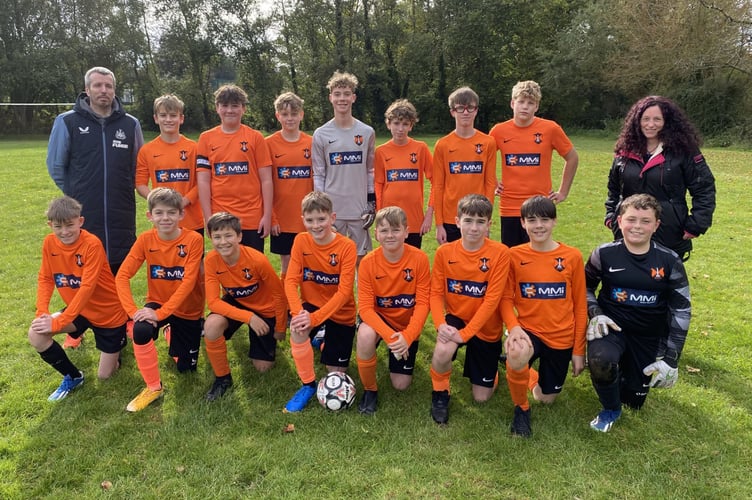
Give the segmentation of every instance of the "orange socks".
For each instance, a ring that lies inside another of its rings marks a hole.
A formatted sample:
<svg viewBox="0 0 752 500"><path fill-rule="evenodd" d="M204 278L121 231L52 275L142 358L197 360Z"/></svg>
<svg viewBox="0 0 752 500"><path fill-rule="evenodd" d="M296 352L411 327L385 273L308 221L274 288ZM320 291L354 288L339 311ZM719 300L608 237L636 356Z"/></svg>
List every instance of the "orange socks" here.
<svg viewBox="0 0 752 500"><path fill-rule="evenodd" d="M446 372L442 373L435 372L433 365L430 369L430 374L434 391L446 391L450 392L450 383L451 369Z"/></svg>
<svg viewBox="0 0 752 500"><path fill-rule="evenodd" d="M377 356L375 355L371 358L366 360L356 356L359 374L364 390L377 391L377 380L376 376Z"/></svg>
<svg viewBox="0 0 752 500"><path fill-rule="evenodd" d="M206 352L216 377L222 377L230 374L230 369L227 354L226 341L224 336L221 336L217 339L212 341L205 339Z"/></svg>
<svg viewBox="0 0 752 500"><path fill-rule="evenodd" d="M538 385L539 378L539 374L537 370L533 368L529 368L529 377L528 388L532 391L536 385Z"/></svg>
<svg viewBox="0 0 752 500"><path fill-rule="evenodd" d="M299 344L291 343L291 351L296 367L297 372L303 384L308 384L315 381L316 377L314 365L314 357L312 348L310 342L307 341Z"/></svg>
<svg viewBox="0 0 752 500"><path fill-rule="evenodd" d="M133 349L137 365L147 387L152 390L156 391L162 388L158 364L158 357L156 348L153 340L150 340L146 345L133 344Z"/></svg>
<svg viewBox="0 0 752 500"><path fill-rule="evenodd" d="M511 398L514 404L524 410L529 410L528 394L528 384L530 376L528 367L518 371L511 370L507 362L506 378L508 383Z"/></svg>

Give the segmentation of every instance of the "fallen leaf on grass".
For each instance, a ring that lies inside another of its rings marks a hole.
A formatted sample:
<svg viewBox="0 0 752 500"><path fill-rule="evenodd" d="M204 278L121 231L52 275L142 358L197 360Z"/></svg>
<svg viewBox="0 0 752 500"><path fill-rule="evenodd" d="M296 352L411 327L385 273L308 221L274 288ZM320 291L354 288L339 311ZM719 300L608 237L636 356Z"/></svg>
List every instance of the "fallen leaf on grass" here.
<svg viewBox="0 0 752 500"><path fill-rule="evenodd" d="M292 433L295 431L295 427L294 424L290 423L283 428L283 432L286 433Z"/></svg>
<svg viewBox="0 0 752 500"><path fill-rule="evenodd" d="M112 482L107 480L103 481L102 480L100 487L104 490L110 490L112 487Z"/></svg>
<svg viewBox="0 0 752 500"><path fill-rule="evenodd" d="M686 371L689 373L700 373L701 371L701 369L687 365L686 367Z"/></svg>

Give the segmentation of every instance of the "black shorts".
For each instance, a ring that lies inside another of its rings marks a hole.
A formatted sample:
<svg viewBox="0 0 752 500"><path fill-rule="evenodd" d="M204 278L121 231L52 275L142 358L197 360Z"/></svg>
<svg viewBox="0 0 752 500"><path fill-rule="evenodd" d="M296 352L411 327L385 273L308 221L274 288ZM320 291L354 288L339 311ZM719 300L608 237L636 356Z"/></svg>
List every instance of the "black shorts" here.
<svg viewBox="0 0 752 500"><path fill-rule="evenodd" d="M91 329L94 333L95 343L97 349L101 352L111 354L120 352L125 347L127 342L126 331L126 323L120 326L112 328L107 328L95 326L84 316L79 315L74 319L72 323L76 330L68 335L74 338L79 338L87 329Z"/></svg>
<svg viewBox="0 0 752 500"><path fill-rule="evenodd" d="M322 326L325 330L324 341L323 348L321 352L321 363L329 366L344 367L348 367L351 358L356 329L355 324L347 325L335 322L331 320L326 320L323 324L314 326L309 334L310 338L314 337ZM309 312L315 312L318 308L309 303L303 302L303 308Z"/></svg>
<svg viewBox="0 0 752 500"><path fill-rule="evenodd" d="M510 248L517 245L529 242L529 236L522 226L520 217L500 217L501 227L501 242Z"/></svg>
<svg viewBox="0 0 752 500"><path fill-rule="evenodd" d="M530 367L536 359L539 360L538 373L539 371L539 379L538 383L543 394L556 394L560 393L565 382L572 355L572 348L566 349L554 349L548 346L538 337L534 334L526 331L533 345L534 353L529 363Z"/></svg>
<svg viewBox="0 0 752 500"><path fill-rule="evenodd" d="M451 224L443 223L443 228L445 229L447 240L447 242L450 242L458 240L461 238L461 234L460 230L456 224Z"/></svg>
<svg viewBox="0 0 752 500"><path fill-rule="evenodd" d="M264 240L261 236L257 229L249 229L251 230L242 229L242 235L241 244L255 249L264 254Z"/></svg>
<svg viewBox="0 0 752 500"><path fill-rule="evenodd" d="M422 242L422 236L418 233L409 233L405 241L406 244L410 245L419 249L421 248Z"/></svg>
<svg viewBox="0 0 752 500"><path fill-rule="evenodd" d="M275 330L276 318L269 318L258 315L270 328L270 332L266 335L260 336L246 323L229 318L226 318L228 325L223 334L226 340L230 340L238 329L244 325L248 325L249 343L249 347L248 358L253 359L267 361L274 361L276 357L276 352L277 342L273 334ZM221 299L234 307L256 313L241 304L232 297L226 295Z"/></svg>
<svg viewBox="0 0 752 500"><path fill-rule="evenodd" d="M647 366L655 362L660 345L660 337L639 335L611 330L610 335L588 342L588 358L593 357L601 360L605 363L618 363L619 369L619 380L622 391L626 390L636 394L646 395L649 390L649 386L652 376L645 376L642 370Z"/></svg>
<svg viewBox="0 0 752 500"><path fill-rule="evenodd" d="M145 321L138 321L134 323L134 343L145 344L144 340L150 338L155 341L159 338L159 328L169 325L171 338L168 352L171 357L187 360L195 360L198 356L203 328L203 318L193 319L184 319L173 314L158 322L156 327ZM162 306L157 303L151 302L144 305L157 311ZM192 361L188 364L195 366L196 362Z"/></svg>
<svg viewBox="0 0 752 500"><path fill-rule="evenodd" d="M290 255L293 242L298 233L283 232L276 236L272 235L270 238L270 252L279 255Z"/></svg>
<svg viewBox="0 0 752 500"><path fill-rule="evenodd" d="M466 350L463 376L469 378L472 384L484 387L493 388L495 384L498 373L498 365L499 357L502 352L502 341L489 342L473 336L463 345L467 346ZM445 318L447 324L458 329L465 328L465 323L461 319L448 313ZM459 347L453 356L453 360L456 358Z"/></svg>
<svg viewBox="0 0 752 500"><path fill-rule="evenodd" d="M409 346L408 356L408 360L397 359L387 347L389 366L390 373L408 375L412 376L413 374L419 346L419 339L417 339ZM392 330L397 331L383 316L379 315L389 326ZM379 335L376 346L383 342L386 344Z"/></svg>

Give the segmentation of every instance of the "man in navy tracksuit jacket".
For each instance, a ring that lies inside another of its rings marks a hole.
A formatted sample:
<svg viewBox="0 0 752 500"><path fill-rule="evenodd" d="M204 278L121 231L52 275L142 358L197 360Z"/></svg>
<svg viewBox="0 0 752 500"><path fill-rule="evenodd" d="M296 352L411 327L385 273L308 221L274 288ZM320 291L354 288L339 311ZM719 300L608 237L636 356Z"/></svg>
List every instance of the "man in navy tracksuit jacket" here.
<svg viewBox="0 0 752 500"><path fill-rule="evenodd" d="M59 115L54 122L48 145L47 168L54 182L65 193L83 204L84 228L98 236L104 246L114 275L136 239L136 206L134 190L135 169L138 151L144 142L139 120L125 112L120 101L115 95L115 75L104 67L94 67L87 72L85 78L85 92L79 95L73 109Z"/></svg>

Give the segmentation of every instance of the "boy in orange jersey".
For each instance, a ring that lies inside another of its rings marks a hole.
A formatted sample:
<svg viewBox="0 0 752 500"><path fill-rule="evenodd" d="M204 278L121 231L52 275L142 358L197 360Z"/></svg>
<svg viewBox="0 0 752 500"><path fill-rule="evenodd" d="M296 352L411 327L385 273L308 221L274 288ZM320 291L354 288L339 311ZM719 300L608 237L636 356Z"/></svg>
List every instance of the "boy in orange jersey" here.
<svg viewBox="0 0 752 500"><path fill-rule="evenodd" d="M498 374L498 359L502 349L502 322L499 304L507 279L509 267L509 250L505 245L489 240L487 236L492 222L493 204L483 195L469 194L459 201L455 221L461 232L461 239L439 247L436 251L431 279L430 308L433 321L437 328L437 338L430 371L433 386L431 415L436 424L446 424L448 420L452 363L460 346L467 345L464 375L470 379L474 401L483 402L489 400L495 390Z"/></svg>
<svg viewBox="0 0 752 500"><path fill-rule="evenodd" d="M553 200L545 196L537 195L526 200L521 207L521 224L529 236L531 242L510 248L510 267L508 283L501 301L502 316L509 333L505 345L507 354L506 375L512 400L515 406L511 434L528 438L531 434L530 413L527 392L530 385L534 399L546 403L553 403L564 384L571 358L573 376L578 376L584 368L585 334L588 320L585 276L582 256L577 249L553 240L553 230L556 224L556 206ZM537 372L529 366L539 358L539 367Z"/></svg>
<svg viewBox="0 0 752 500"><path fill-rule="evenodd" d="M307 232L298 234L293 243L289 268L284 284L285 292L291 314L290 328L291 338L291 351L302 386L285 406L285 412L301 412L316 392L316 378L311 340L319 328L325 328L325 341L321 354L321 362L326 365L328 371L346 371L350 360L355 332L356 310L353 288L357 258L356 243L332 229L337 215L333 211L331 199L325 193L314 191L304 197L301 204L304 224Z"/></svg>
<svg viewBox="0 0 752 500"><path fill-rule="evenodd" d="M381 246L365 256L360 265L358 273L358 304L361 321L357 333L356 353L359 373L364 390L359 406L360 413L370 415L376 412L378 395L376 382L377 346L383 340L389 350L389 366L392 385L396 390L405 390L410 386L419 344L419 338L429 311L430 269L428 258L424 252L412 246L405 245L408 234L408 221L406 213L400 207L390 206L378 210L375 219L375 236Z"/></svg>
<svg viewBox="0 0 752 500"><path fill-rule="evenodd" d="M203 284L199 278L203 249L203 237L194 231L186 230L179 225L184 215L182 195L174 190L163 188L156 188L147 196L148 218L155 227L139 235L116 276L117 292L123 307L134 322L133 333L133 349L137 364L146 385L142 392L127 405L127 411L134 412L142 410L163 394L155 343L160 327L170 324L169 353L176 361L179 372L196 371L203 319L204 303ZM145 261L147 265L147 285L146 304L140 310L135 303L131 292L130 281Z"/></svg>
<svg viewBox="0 0 752 500"><path fill-rule="evenodd" d="M207 221L207 230L214 249L208 253L205 259L205 279L208 303L210 311L204 325L206 350L216 378L205 398L210 402L223 396L233 383L227 356L226 339L230 339L242 324L249 325L249 357L257 371L266 372L274 366L277 339L284 339L287 319L287 305L281 281L265 255L249 247L241 245L242 233L240 220L230 213L216 213Z"/></svg>
<svg viewBox="0 0 752 500"><path fill-rule="evenodd" d="M127 316L120 305L115 292L115 284L102 243L96 236L82 229L84 219L81 215L81 205L72 198L66 196L52 200L47 211L48 224L53 233L44 238L42 250L42 262L39 271L35 318L31 323L28 333L29 342L45 361L63 376L63 382L48 398L49 402L63 399L73 390L83 383L84 375L70 360L60 345L52 338L55 334L66 333L77 339L88 327L94 331L96 346L101 352L98 373L100 379L107 379L118 369L120 352L126 344L126 328ZM50 314L49 303L55 288L66 305L62 311Z"/></svg>
<svg viewBox="0 0 752 500"><path fill-rule="evenodd" d="M470 87L461 87L453 92L448 99L450 113L455 120L455 130L438 140L434 148L433 166L434 213L436 224L436 236L439 244L458 240L461 236L460 231L454 223L458 201L466 195L473 193L484 195L488 200L492 200L497 183L496 174L496 143L491 137L474 128L474 121L478 111L479 97Z"/></svg>
<svg viewBox="0 0 752 500"><path fill-rule="evenodd" d="M428 146L423 142L412 139L408 134L418 120L417 112L414 106L407 99L401 99L392 103L385 113L386 124L392 135L392 139L376 148L374 177L377 210L389 206L401 206L407 213L407 227L412 229L405 242L420 249L423 235L430 231L433 217L433 192L429 197L428 207L424 215L424 178L431 180L433 175L433 159Z"/></svg>
<svg viewBox="0 0 752 500"><path fill-rule="evenodd" d="M213 213L226 212L234 214L240 218L243 230L243 244L264 252L264 239L270 234L273 198L272 164L267 145L261 133L241 123L248 100L247 94L237 85L223 85L214 93L216 111L221 121L220 125L202 133L199 137L197 155L197 180L200 200L205 222Z"/></svg>
<svg viewBox="0 0 752 500"><path fill-rule="evenodd" d="M542 99L540 87L535 81L522 81L513 86L511 104L513 119L494 125L489 134L494 139L501 154L501 179L496 192L500 195L501 241L510 247L529 241L528 235L521 225L520 206L527 198L538 194L547 196L557 203L563 202L568 196L578 165L578 155L571 142L562 129L556 122L534 116ZM551 170L552 153L555 149L565 161L561 182L557 191L552 191Z"/></svg>
<svg viewBox="0 0 752 500"><path fill-rule="evenodd" d="M163 187L172 189L183 195L183 205L185 216L181 224L184 228L195 230L203 235L204 220L198 197L198 191L196 179L196 142L180 134L180 127L184 121L184 102L172 94L165 94L155 99L153 107L154 111L153 117L160 130L160 135L139 150L136 171L136 190L145 200L150 192L149 184L153 187Z"/></svg>
<svg viewBox="0 0 752 500"><path fill-rule="evenodd" d="M304 101L293 92L286 92L277 97L274 103L276 117L282 128L266 138L272 160L272 176L275 196L273 206L273 224L271 229L270 248L271 252L280 255L280 277L284 280L289 263L292 244L296 234L305 231L299 211L300 203L305 195L313 190L311 163L311 151L312 137L300 130L300 124L304 115L303 107Z"/></svg>

